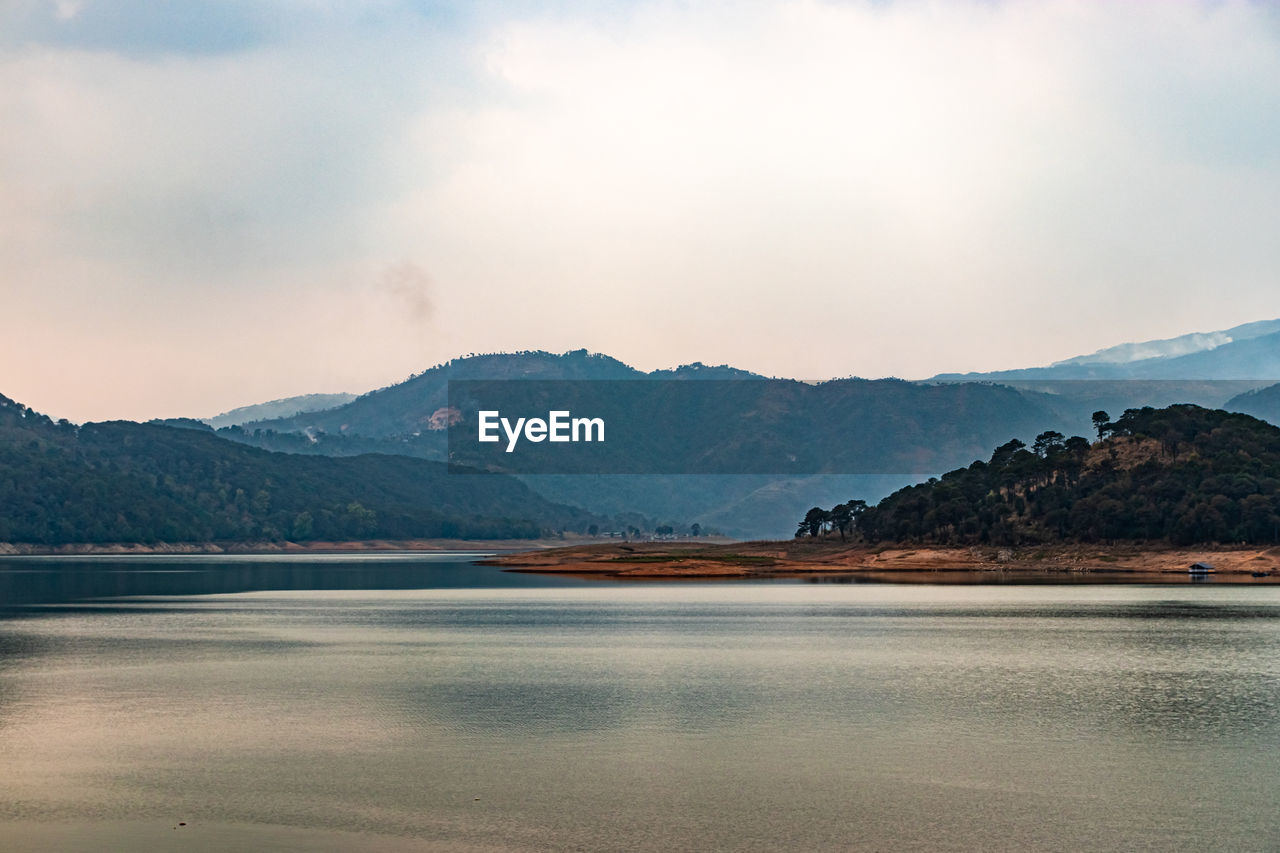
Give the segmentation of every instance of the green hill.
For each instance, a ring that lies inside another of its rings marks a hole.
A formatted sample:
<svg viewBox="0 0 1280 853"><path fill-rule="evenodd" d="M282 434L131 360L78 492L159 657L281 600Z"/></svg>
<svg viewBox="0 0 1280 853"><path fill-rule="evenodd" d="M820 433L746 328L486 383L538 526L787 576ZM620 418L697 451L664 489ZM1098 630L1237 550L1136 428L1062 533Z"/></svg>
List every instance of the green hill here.
<svg viewBox="0 0 1280 853"><path fill-rule="evenodd" d="M1141 541L1187 545L1195 543L1280 543L1280 428L1246 415L1179 404L1163 409L1131 409L1113 423L1103 423L1098 442L1044 432L1031 448L1016 439L997 448L991 458L891 494L862 515L857 526L866 540L945 545L1025 545L1039 543Z"/></svg>
<svg viewBox="0 0 1280 853"><path fill-rule="evenodd" d="M276 453L229 442L209 432L163 425L113 422L76 425L52 420L0 395L0 542L45 544L135 542L198 542L228 540L328 540L362 538L526 538L562 528L583 529L597 518L581 510L552 503L508 476L449 473L444 465L423 460L377 454L332 458Z"/></svg>

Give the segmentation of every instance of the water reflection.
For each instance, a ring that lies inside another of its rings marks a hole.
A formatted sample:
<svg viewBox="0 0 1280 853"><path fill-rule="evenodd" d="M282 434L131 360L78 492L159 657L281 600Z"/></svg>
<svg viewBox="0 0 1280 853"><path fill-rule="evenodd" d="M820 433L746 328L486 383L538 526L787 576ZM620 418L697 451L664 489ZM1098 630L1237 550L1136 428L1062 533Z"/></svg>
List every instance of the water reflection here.
<svg viewBox="0 0 1280 853"><path fill-rule="evenodd" d="M500 572L494 568L475 565L475 555L463 553L426 554L422 553L373 552L364 554L216 556L74 557L0 558L0 606L74 602L89 599L143 596L194 596L268 590L383 590L432 588L557 587L583 585L584 580Z"/></svg>

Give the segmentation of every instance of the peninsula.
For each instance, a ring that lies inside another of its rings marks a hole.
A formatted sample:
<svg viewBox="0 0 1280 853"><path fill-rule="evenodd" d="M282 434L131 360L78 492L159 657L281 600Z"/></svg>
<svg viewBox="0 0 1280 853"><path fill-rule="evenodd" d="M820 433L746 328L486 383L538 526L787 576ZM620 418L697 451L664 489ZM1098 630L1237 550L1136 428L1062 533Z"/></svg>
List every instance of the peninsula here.
<svg viewBox="0 0 1280 853"><path fill-rule="evenodd" d="M1069 579L1164 582L1205 578L1267 583L1280 581L1280 428L1248 416L1183 404L1160 409L1130 409L1113 422L1107 412L1095 412L1096 442L1047 430L1030 446L1015 438L997 448L991 458L894 492L872 507L857 499L826 509L814 506L799 520L794 540L709 546L633 543L504 556L494 562L527 571L563 571L615 577L754 577L847 574L855 577L925 581Z"/></svg>

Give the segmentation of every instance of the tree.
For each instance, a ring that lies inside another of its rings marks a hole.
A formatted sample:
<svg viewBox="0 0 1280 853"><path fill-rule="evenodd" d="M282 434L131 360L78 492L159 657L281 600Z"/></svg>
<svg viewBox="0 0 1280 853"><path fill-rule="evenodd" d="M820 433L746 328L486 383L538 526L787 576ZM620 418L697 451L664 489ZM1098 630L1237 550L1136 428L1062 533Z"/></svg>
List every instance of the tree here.
<svg viewBox="0 0 1280 853"><path fill-rule="evenodd" d="M827 512L819 507L813 507L806 514L802 523L802 527L806 529L811 537L817 537L821 531L824 524L829 520Z"/></svg>
<svg viewBox="0 0 1280 853"><path fill-rule="evenodd" d="M369 535L376 529L376 512L365 507L359 501L352 501L346 506L343 518L347 535L352 535L356 537L361 537Z"/></svg>
<svg viewBox="0 0 1280 853"><path fill-rule="evenodd" d="M1038 435L1033 444L1033 452L1042 459L1046 459L1064 446L1065 436L1060 432L1049 430Z"/></svg>
<svg viewBox="0 0 1280 853"><path fill-rule="evenodd" d="M313 515L308 511L302 511L295 516L292 526L291 534L294 540L306 540L311 538L313 534Z"/></svg>
<svg viewBox="0 0 1280 853"><path fill-rule="evenodd" d="M999 468L1006 467L1017 455L1021 451L1025 450L1026 446L1025 442L1015 438L996 448L989 463L992 467Z"/></svg>
<svg viewBox="0 0 1280 853"><path fill-rule="evenodd" d="M852 514L847 504L838 504L830 511L829 516L830 521L838 530L842 541L846 541L846 530L852 525L853 519Z"/></svg>
<svg viewBox="0 0 1280 853"><path fill-rule="evenodd" d="M855 499L847 502L845 505L849 510L851 516L853 529L857 528L859 521L868 509L868 505L866 501L862 499Z"/></svg>
<svg viewBox="0 0 1280 853"><path fill-rule="evenodd" d="M1110 416L1105 410L1097 410L1092 415L1092 422L1098 436L1099 440L1103 439L1107 433L1111 431Z"/></svg>
<svg viewBox="0 0 1280 853"><path fill-rule="evenodd" d="M1088 440L1081 436L1073 436L1064 442L1061 466L1067 486L1073 485L1077 482L1090 448Z"/></svg>

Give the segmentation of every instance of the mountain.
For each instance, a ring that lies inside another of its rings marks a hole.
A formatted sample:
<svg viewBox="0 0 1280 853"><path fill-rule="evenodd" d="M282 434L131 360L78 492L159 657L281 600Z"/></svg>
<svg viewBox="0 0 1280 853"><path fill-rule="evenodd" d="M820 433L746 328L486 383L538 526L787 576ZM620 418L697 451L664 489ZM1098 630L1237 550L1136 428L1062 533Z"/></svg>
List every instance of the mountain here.
<svg viewBox="0 0 1280 853"><path fill-rule="evenodd" d="M1211 408L1228 407L1229 400L1280 380L1280 319L1250 323L1217 332L1195 333L1164 340L1122 344L1044 366L979 373L940 374L927 381L952 382L990 381L1045 395L1072 432L1083 432L1082 413L1100 410L1119 412L1129 408L1161 407L1185 402Z"/></svg>
<svg viewBox="0 0 1280 853"><path fill-rule="evenodd" d="M1280 380L1280 323L1280 319L1245 324L1221 331L1189 334L1162 340L1121 344L1044 366L979 373L941 373L925 382L995 382L1067 398L1077 410L1092 401L1106 403L1117 409L1171 402L1193 402L1217 407L1239 394ZM580 350L561 354L536 351L474 355L445 362L403 381L347 400L345 395L310 395L239 409L204 421L217 428L236 425L263 432L362 436L366 439L413 436L441 430L431 418L448 405L448 381L479 380L761 379L765 377L731 367L696 364L646 373L605 355ZM1072 388L1080 380L1117 383L1147 380L1123 391L1121 385Z"/></svg>
<svg viewBox="0 0 1280 853"><path fill-rule="evenodd" d="M1280 426L1280 383L1257 389L1243 393L1232 398L1225 403L1223 408L1229 411L1244 413Z"/></svg>
<svg viewBox="0 0 1280 853"><path fill-rule="evenodd" d="M562 468L510 469L544 498L599 513L638 512L660 522L701 525L746 538L790 535L789 518L817 494L875 500L924 473L941 472L985 452L1011 430L1028 438L1046 428L1090 429L1089 408L1064 419L1050 397L986 383L936 384L854 379L815 383L769 379L730 367L695 364L645 373L607 356L578 351L558 355L540 351L459 358L333 409L221 430L218 435L257 446L308 454L343 455L375 451L435 460L448 458L450 426L475 434L474 411L450 411L449 382L461 380L591 380L595 382L557 388L559 406L589 412L569 399L581 399L631 413L609 422L644 425L644 441L630 446L605 443L618 449L605 465L590 460L573 475ZM673 387L656 380L705 382L706 393L684 406L673 405ZM460 461L503 470L504 456L462 456ZM647 380L655 384L637 387L632 380ZM654 398L638 409L646 393Z"/></svg>
<svg viewBox="0 0 1280 853"><path fill-rule="evenodd" d="M675 525L697 522L743 538L790 535L789 520L818 494L830 500L878 500L922 473L939 473L985 453L1012 434L1028 441L1046 428L1070 434L1091 434L1091 413L1190 403L1215 408L1267 384L1267 371L1280 378L1280 319L1164 340L1120 345L1044 367L983 374L944 374L921 383L856 379L814 384L769 379L730 367L695 364L645 373L608 356L586 352L487 354L456 359L336 407L222 429L218 435L251 445L302 454L341 456L377 452L441 461L448 459L450 428L475 431L476 421L449 403L449 383L464 380L595 380L593 389L571 391L599 404L606 385L623 380L752 380L749 390L731 392L736 398L686 412L658 404L642 416L627 415L624 421L653 426L648 444L630 446L603 465L581 465L576 475L558 467L511 467L503 457L461 456L456 460L513 473L545 499L599 513L637 512ZM794 469L783 463L795 456Z"/></svg>
<svg viewBox="0 0 1280 853"><path fill-rule="evenodd" d="M819 474L904 474L937 472L985 450L1010 431L1031 436L1056 420L1038 396L995 384L920 384L897 380L843 379L815 384L774 378L737 381L678 382L644 381L470 383L455 389L448 460L476 468L522 474L692 474L809 476ZM520 415L562 410L599 417L608 427L608 440L601 443L524 443L514 450L508 442L478 442L480 409Z"/></svg>
<svg viewBox="0 0 1280 853"><path fill-rule="evenodd" d="M449 405L448 382L459 380L575 380L694 379L717 380L762 378L754 374L726 366L711 367L699 363L645 373L606 355L579 350L560 354L536 351L476 355L450 360L393 385L370 392L338 407L263 420L245 426L249 429L315 434L356 435L368 438L427 436L444 431L438 414ZM441 453L443 459L443 442L439 442Z"/></svg>
<svg viewBox="0 0 1280 853"><path fill-rule="evenodd" d="M1192 382L1231 380L1254 383L1254 387L1280 380L1280 319L1250 323L1218 332L1196 333L1165 340L1123 344L1061 361L1046 366L979 373L943 374L933 377L933 381L960 381L1127 380L1135 379ZM1222 402L1242 389L1234 389Z"/></svg>
<svg viewBox="0 0 1280 853"><path fill-rule="evenodd" d="M1280 319L1252 322L1221 331L1204 333L1192 333L1168 339L1135 343L1126 343L1102 349L1090 354L1054 362L1050 367L1062 367L1070 365L1128 364L1157 358L1168 359L1212 350L1224 345L1280 332Z"/></svg>
<svg viewBox="0 0 1280 853"><path fill-rule="evenodd" d="M617 411L611 423L637 427L632 445L611 438L599 451L624 455L603 465L597 461L573 473L698 473L737 474L900 473L934 469L939 460L975 452L1010 428L1023 433L1058 421L1044 396L989 383L913 383L895 379L847 379L818 383L766 378L732 368L696 364L645 373L612 358L583 350L559 355L537 352L476 356L451 361L395 385L374 391L336 408L219 430L219 435L250 443L268 443L299 452L342 455L354 448L378 448L418 457L446 460L451 432L474 439L477 405L449 398L450 382L467 381L500 388L527 413L549 406L582 411ZM453 460L488 467L508 461L499 445L481 449L472 439Z"/></svg>
<svg viewBox="0 0 1280 853"><path fill-rule="evenodd" d="M1272 383L1280 379L1280 331L1232 342L1209 350L1166 359L1150 359L1132 363L1129 375L1168 379L1263 380Z"/></svg>
<svg viewBox="0 0 1280 853"><path fill-rule="evenodd" d="M330 458L275 453L230 442L203 430L127 422L90 423L80 426L52 420L0 395L0 542L45 544L135 542L201 542L212 541L455 538L526 538L565 528L582 529L601 519L583 510L549 502L512 477L488 474L459 474L438 463L387 455Z"/></svg>
<svg viewBox="0 0 1280 853"><path fill-rule="evenodd" d="M356 395L348 393L318 393L285 398L237 408L212 417L200 419L214 429L273 419L293 417L297 415L341 406L355 399Z"/></svg>
<svg viewBox="0 0 1280 853"><path fill-rule="evenodd" d="M979 461L930 481L897 491L863 514L858 525L867 540L949 545L1023 545L1082 542L1142 541L1184 545L1210 543L1277 544L1280 540L1280 428L1245 415L1179 404L1163 409L1133 409L1103 428L1105 437L1093 444L1081 439L1063 440L1061 435L1042 435L1031 450L1018 440L999 446L987 462Z"/></svg>

